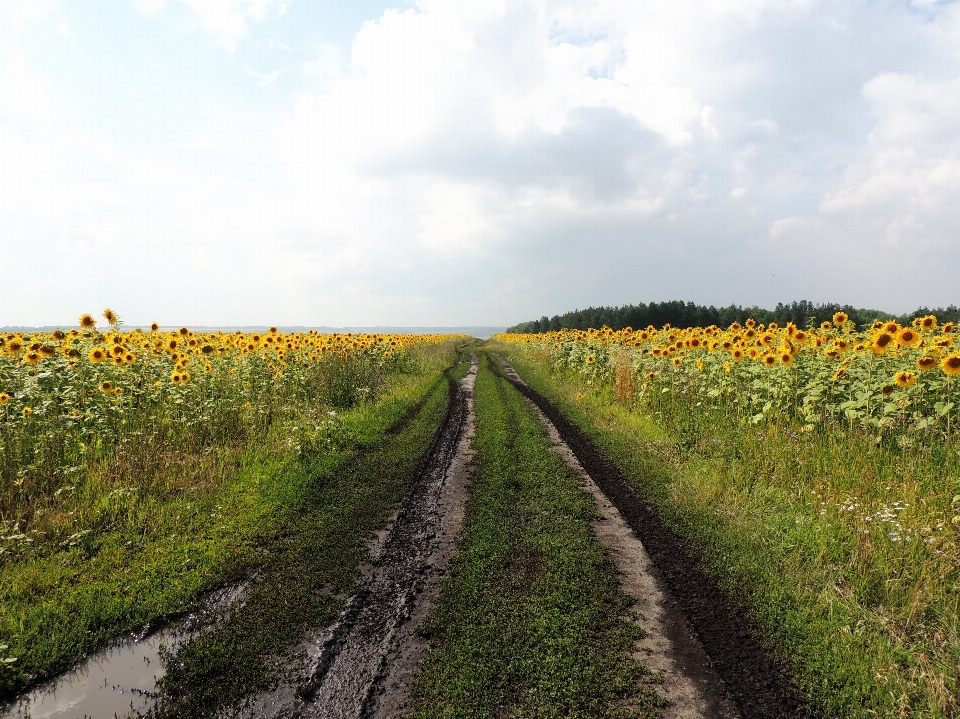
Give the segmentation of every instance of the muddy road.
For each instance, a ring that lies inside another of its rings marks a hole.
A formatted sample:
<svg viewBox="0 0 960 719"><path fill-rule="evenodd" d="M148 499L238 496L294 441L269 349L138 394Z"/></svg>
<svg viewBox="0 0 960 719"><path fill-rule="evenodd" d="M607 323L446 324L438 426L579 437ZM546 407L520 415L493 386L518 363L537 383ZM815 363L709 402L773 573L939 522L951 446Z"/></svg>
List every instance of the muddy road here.
<svg viewBox="0 0 960 719"><path fill-rule="evenodd" d="M320 634L305 639L298 651L308 658L291 670L277 689L250 699L236 715L245 717L326 718L395 717L409 710L409 681L427 645L413 633L436 599L462 521L467 491L473 419L472 391L479 360L474 354L469 371L452 394L450 410L428 460L398 512L374 543L369 563L363 567L359 590L349 601L339 620Z"/></svg>

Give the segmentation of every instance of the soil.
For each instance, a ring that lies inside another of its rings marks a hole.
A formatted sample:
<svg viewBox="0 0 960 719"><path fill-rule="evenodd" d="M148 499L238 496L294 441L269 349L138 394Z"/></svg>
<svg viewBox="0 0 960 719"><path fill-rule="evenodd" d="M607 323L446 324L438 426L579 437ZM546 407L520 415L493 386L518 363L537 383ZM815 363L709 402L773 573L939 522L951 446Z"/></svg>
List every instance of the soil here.
<svg viewBox="0 0 960 719"><path fill-rule="evenodd" d="M350 718L396 717L410 711L409 685L427 644L414 633L436 600L463 518L469 478L470 441L473 431L472 392L478 366L477 356L473 356L470 371L456 386L446 420L421 472L388 528L380 532L371 549L371 560L362 570L359 590L349 601L339 619L319 635L307 638L295 653L303 659L286 673L286 680L273 691L253 697L238 713L243 717Z"/></svg>
<svg viewBox="0 0 960 719"><path fill-rule="evenodd" d="M584 472L586 489L597 488L596 499L605 519L597 523L598 537L611 548L611 555L623 575L623 590L637 599L641 625L647 631L645 664L664 675L664 693L674 703L666 715L680 718L741 716L745 719L793 719L810 716L810 710L795 691L789 671L764 648L743 609L730 600L698 564L696 549L666 526L653 506L645 502L613 463L593 444L583 431L557 410L548 400L526 384L506 361L496 354L509 381L536 406L552 427L562 455L569 451L578 469ZM624 522L631 531L625 532L619 522Z"/></svg>

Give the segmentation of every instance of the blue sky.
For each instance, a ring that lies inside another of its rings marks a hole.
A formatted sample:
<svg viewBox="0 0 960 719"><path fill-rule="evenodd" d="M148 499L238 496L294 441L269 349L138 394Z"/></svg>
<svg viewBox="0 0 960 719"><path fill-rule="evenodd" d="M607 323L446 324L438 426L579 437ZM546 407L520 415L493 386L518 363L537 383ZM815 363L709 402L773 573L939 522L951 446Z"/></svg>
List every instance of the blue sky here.
<svg viewBox="0 0 960 719"><path fill-rule="evenodd" d="M761 0L368 1L282 0L0 0L0 325L72 323L80 313L111 306L131 323L360 325L503 324L580 307L678 298L713 304L772 304L797 299L846 302L896 311L960 302L960 12L956 3L927 1Z"/></svg>

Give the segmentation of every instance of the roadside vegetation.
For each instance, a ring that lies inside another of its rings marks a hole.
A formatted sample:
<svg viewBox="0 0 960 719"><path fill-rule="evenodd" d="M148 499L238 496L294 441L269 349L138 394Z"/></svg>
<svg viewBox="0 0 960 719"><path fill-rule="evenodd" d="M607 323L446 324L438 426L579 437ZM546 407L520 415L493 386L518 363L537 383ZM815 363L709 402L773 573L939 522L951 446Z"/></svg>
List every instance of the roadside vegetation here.
<svg viewBox="0 0 960 719"><path fill-rule="evenodd" d="M420 631L429 639L431 647L414 681L415 717L563 716L594 717L656 716L660 702L653 688L654 680L630 654L640 630L628 620L630 599L619 591L617 571L594 535L589 521L600 517L590 497L578 487L576 477L555 452L534 410L484 355L475 388L476 428L476 466L462 534L437 606Z"/></svg>
<svg viewBox="0 0 960 719"><path fill-rule="evenodd" d="M952 327L929 315L905 326L884 322L858 333L842 312L829 323L805 328L747 323L728 328L613 330L500 336L502 349L527 382L557 405L592 438L679 535L692 541L710 575L750 612L772 649L793 667L799 686L818 711L833 717L955 717L960 715L960 639L957 621L960 598L960 445L957 422L960 364Z"/></svg>
<svg viewBox="0 0 960 719"><path fill-rule="evenodd" d="M8 698L38 679L64 670L73 660L121 633L193 608L204 591L247 575L275 553L277 538L306 517L329 511L324 501L357 501L350 493L376 495L362 517L343 511L340 542L362 541L372 520L401 495L403 478L424 448L417 444L440 424L447 389L440 371L452 363L458 338L447 336L264 334L200 335L185 328L175 333L122 332L118 316L107 310L108 331L98 332L93 318L85 314L78 329L33 335L0 335L0 674L0 698ZM387 452L398 468L373 482L356 463L357 456ZM406 431L419 432L415 447L399 439ZM328 487L337 485L344 493L333 498Z"/></svg>

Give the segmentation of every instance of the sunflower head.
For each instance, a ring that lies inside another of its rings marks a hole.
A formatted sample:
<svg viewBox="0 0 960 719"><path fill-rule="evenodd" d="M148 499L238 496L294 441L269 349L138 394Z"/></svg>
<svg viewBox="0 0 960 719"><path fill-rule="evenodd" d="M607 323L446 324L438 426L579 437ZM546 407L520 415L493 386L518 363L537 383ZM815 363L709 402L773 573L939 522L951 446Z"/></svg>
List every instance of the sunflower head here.
<svg viewBox="0 0 960 719"><path fill-rule="evenodd" d="M907 346L911 346L915 344L920 340L920 336L917 331L909 327L906 327L901 330L897 338L902 345Z"/></svg>
<svg viewBox="0 0 960 719"><path fill-rule="evenodd" d="M849 321L849 317L845 312L839 311L833 315L833 322L838 326L843 326Z"/></svg>
<svg viewBox="0 0 960 719"><path fill-rule="evenodd" d="M111 381L103 381L100 386L101 391L105 393L109 393L113 390L114 386Z"/></svg>
<svg viewBox="0 0 960 719"><path fill-rule="evenodd" d="M737 347L731 352L731 356L734 360L738 361L742 359L744 355L744 352L742 348Z"/></svg>
<svg viewBox="0 0 960 719"><path fill-rule="evenodd" d="M133 353L127 352L123 357L123 361L127 364L131 364L135 362L136 357Z"/></svg>
<svg viewBox="0 0 960 719"><path fill-rule="evenodd" d="M92 362L97 363L101 362L107 358L107 354L106 350L100 347L94 347L89 351L88 357Z"/></svg>
<svg viewBox="0 0 960 719"><path fill-rule="evenodd" d="M891 385L885 385L881 390L881 394L885 397L890 396L894 391L894 387Z"/></svg>
<svg viewBox="0 0 960 719"><path fill-rule="evenodd" d="M672 362L675 367L679 367L681 366L683 361L681 356L677 356L672 358Z"/></svg>
<svg viewBox="0 0 960 719"><path fill-rule="evenodd" d="M27 364L33 365L38 363L41 359L41 355L38 351L30 350L24 356L23 361Z"/></svg>
<svg viewBox="0 0 960 719"><path fill-rule="evenodd" d="M827 321L823 321L820 326L822 330L827 330L831 329L833 325L829 322Z"/></svg>
<svg viewBox="0 0 960 719"><path fill-rule="evenodd" d="M883 332L875 337L871 345L872 351L876 354L881 355L885 353L893 343L894 339L893 335L886 332Z"/></svg>
<svg viewBox="0 0 960 719"><path fill-rule="evenodd" d="M32 408L28 406L24 406L22 410L22 416L26 417L32 414L33 412Z"/></svg>
<svg viewBox="0 0 960 719"><path fill-rule="evenodd" d="M844 377L844 376L846 372L845 368L841 367L841 368L837 370L833 376L833 380L836 381Z"/></svg>
<svg viewBox="0 0 960 719"><path fill-rule="evenodd" d="M116 326L119 322L119 318L113 310L108 308L103 311L102 315L107 321L109 325Z"/></svg>
<svg viewBox="0 0 960 719"><path fill-rule="evenodd" d="M941 329L942 334L952 334L955 330L955 326L953 322L946 322Z"/></svg>
<svg viewBox="0 0 960 719"><path fill-rule="evenodd" d="M931 330L936 328L937 324L937 317L933 315L929 315L920 319L920 327L924 330Z"/></svg>
<svg viewBox="0 0 960 719"><path fill-rule="evenodd" d="M960 375L960 353L943 358L941 362L941 366L944 372L948 375Z"/></svg>
<svg viewBox="0 0 960 719"><path fill-rule="evenodd" d="M929 356L922 356L917 359L916 365L918 369L923 371L932 369L936 366L937 362L936 358Z"/></svg>
<svg viewBox="0 0 960 719"><path fill-rule="evenodd" d="M274 326L271 326L269 329L269 333L272 334L277 334L278 332L278 328Z"/></svg>
<svg viewBox="0 0 960 719"><path fill-rule="evenodd" d="M96 326L96 320L90 314L86 313L80 316L79 323L80 327L84 329L91 329Z"/></svg>
<svg viewBox="0 0 960 719"><path fill-rule="evenodd" d="M594 364L596 360L595 355L591 354L586 357L586 360L587 364Z"/></svg>
<svg viewBox="0 0 960 719"><path fill-rule="evenodd" d="M156 332L158 331L160 327L158 323L157 322L153 322L150 326L150 331L152 332Z"/></svg>
<svg viewBox="0 0 960 719"><path fill-rule="evenodd" d="M794 361L794 357L792 353L788 350L781 350L779 357L781 363L785 365L791 365Z"/></svg>
<svg viewBox="0 0 960 719"><path fill-rule="evenodd" d="M745 325L747 328L751 328L755 327L756 323L754 319L750 318L745 321Z"/></svg>
<svg viewBox="0 0 960 719"><path fill-rule="evenodd" d="M777 362L777 357L771 354L766 354L768 355L764 355L763 360L765 366L769 367L773 367Z"/></svg>
<svg viewBox="0 0 960 719"><path fill-rule="evenodd" d="M899 387L906 388L912 386L916 381L916 376L913 372L904 370L905 371L898 372L894 377L894 381Z"/></svg>
<svg viewBox="0 0 960 719"><path fill-rule="evenodd" d="M189 329L185 327L181 327L178 331L181 336L185 336L189 335Z"/></svg>
<svg viewBox="0 0 960 719"><path fill-rule="evenodd" d="M10 401L11 398L9 394L5 392L0 392L0 404L5 404Z"/></svg>

